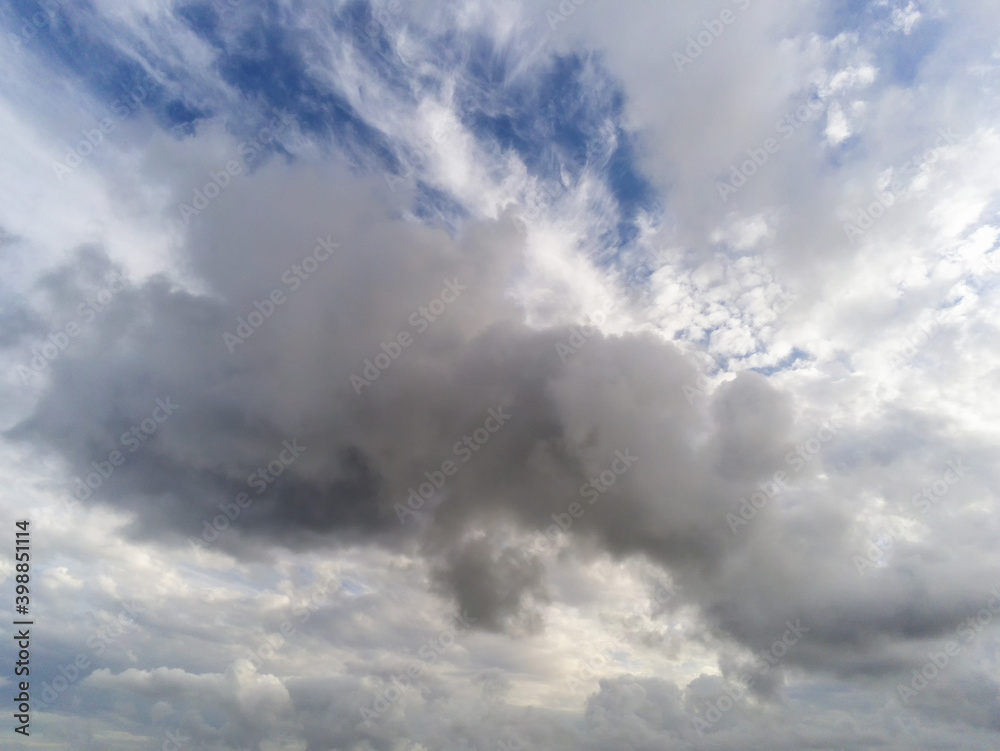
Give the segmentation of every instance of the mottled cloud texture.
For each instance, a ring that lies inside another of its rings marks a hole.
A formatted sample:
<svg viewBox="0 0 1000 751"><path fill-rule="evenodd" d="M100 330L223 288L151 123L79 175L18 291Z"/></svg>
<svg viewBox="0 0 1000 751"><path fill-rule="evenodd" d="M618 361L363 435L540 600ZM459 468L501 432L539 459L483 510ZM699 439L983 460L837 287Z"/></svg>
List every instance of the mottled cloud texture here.
<svg viewBox="0 0 1000 751"><path fill-rule="evenodd" d="M0 321L3 529L32 520L32 735L1 730L15 749L357 750L573 749L990 749L1000 737L997 412L1000 135L996 125L1000 11L985 1L619 3L221 2L4 5L0 51ZM0 611L14 619L13 543L0 550ZM17 651L8 638L0 655L12 667Z"/></svg>

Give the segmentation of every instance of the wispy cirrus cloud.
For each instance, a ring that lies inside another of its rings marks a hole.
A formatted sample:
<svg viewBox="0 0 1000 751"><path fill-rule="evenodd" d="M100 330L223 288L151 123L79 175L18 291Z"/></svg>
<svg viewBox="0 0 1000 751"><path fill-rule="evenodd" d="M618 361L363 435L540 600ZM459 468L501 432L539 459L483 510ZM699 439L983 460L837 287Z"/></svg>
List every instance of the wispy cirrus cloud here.
<svg viewBox="0 0 1000 751"><path fill-rule="evenodd" d="M57 3L2 7L0 355L4 361L1 523L30 515L51 550L33 562L43 643L37 671L68 681L31 719L42 741L106 748L170 743L195 748L507 748L800 748L804 737L817 748L989 748L995 741L996 653L988 604L996 571L995 348L998 135L995 122L996 10L984 2L736 3L650 8L640 3L247 3L227 0L119 7ZM975 469L939 494L933 480L955 456ZM107 627L135 597L145 610L112 638ZM956 623L981 630L956 650Z"/></svg>

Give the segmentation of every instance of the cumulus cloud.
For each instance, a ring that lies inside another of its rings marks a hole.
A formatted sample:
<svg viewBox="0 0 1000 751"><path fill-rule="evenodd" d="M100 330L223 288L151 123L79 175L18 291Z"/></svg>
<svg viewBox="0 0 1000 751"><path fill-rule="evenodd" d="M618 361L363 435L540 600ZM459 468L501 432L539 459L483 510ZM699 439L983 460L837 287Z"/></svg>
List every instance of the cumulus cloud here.
<svg viewBox="0 0 1000 751"><path fill-rule="evenodd" d="M993 84L996 12L982 2L733 3L681 8L593 4L202 3L3 11L5 205L0 215L4 483L15 491L0 507L5 525L29 514L37 531L34 603L49 636L39 637L32 725L47 740L109 749L169 743L216 749L633 748L989 748L997 732L995 399L997 143Z"/></svg>

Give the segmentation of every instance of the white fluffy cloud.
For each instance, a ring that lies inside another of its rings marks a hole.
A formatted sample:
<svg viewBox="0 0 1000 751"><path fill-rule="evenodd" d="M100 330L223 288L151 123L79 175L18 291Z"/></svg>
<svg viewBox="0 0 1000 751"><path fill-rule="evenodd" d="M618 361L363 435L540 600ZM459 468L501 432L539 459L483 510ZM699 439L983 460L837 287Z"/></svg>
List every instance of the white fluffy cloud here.
<svg viewBox="0 0 1000 751"><path fill-rule="evenodd" d="M996 129L997 9L980 0L843 3L741 0L653 7L646 3L243 3L223 1L2 10L0 352L4 364L1 525L32 519L32 734L18 748L405 749L503 748L980 749L995 746L998 720L996 377L1000 139ZM13 558L0 552L1 610L13 621ZM160 420L162 399L179 406Z"/></svg>

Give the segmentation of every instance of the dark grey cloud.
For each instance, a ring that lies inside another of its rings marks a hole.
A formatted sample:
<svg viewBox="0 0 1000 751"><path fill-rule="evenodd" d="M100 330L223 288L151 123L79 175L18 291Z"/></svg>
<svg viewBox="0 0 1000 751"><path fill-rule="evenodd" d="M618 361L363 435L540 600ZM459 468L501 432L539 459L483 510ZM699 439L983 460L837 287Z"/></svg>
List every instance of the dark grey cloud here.
<svg viewBox="0 0 1000 751"><path fill-rule="evenodd" d="M546 602L548 598L544 585L544 568L537 559L525 561L519 550L511 548L496 551L487 538L483 537L461 543L446 556L437 580L446 593L454 593L459 609L481 628L529 633L537 631L541 625L541 614L532 605L536 602Z"/></svg>
<svg viewBox="0 0 1000 751"><path fill-rule="evenodd" d="M560 749L981 749L995 746L997 713L995 438L992 426L994 265L976 266L994 245L996 140L991 117L995 13L967 0L908 9L918 34L883 28L887 43L821 4L752 4L692 66L677 72L670 58L720 7L659 10L582 3L553 29L546 7L412 4L368 24L366 52L340 42L373 18L364 2L310 12L307 28L285 28L300 7L185 9L150 24L141 13L106 19L107 55L164 69L146 114L190 120L167 135L139 114L52 194L47 180L48 142L84 127L36 93L13 104L7 147L18 178L1 231L0 349L23 367L45 346L54 354L25 382L12 370L3 400L7 458L30 460L73 506L37 504L50 541L40 541L40 612L51 629L36 659L43 680L59 673L112 618L151 567L148 609L39 717L47 741L110 749L123 729L150 748L181 732L195 749L270 748L291 737L313 750L495 749L515 734L529 747ZM358 566L342 595L253 670L234 666L280 626L308 568L338 558ZM266 115L286 100L302 108L278 147L181 222L177 210ZM886 175L921 153L949 122L958 134L857 245L845 240L843 227ZM385 693L456 612L473 624L376 721L365 725L360 710ZM815 111L734 196L721 200L715 184L768 137L782 136L775 121L815 96ZM567 144L505 144L536 133L551 141L576 125L548 129L556 90L586 125L589 161L569 165ZM617 319L583 339L563 322L614 297ZM624 217L622 197L646 179L663 188L664 206ZM204 65L251 43L274 54L274 67ZM944 322L904 360L891 359L935 310ZM390 186L359 172L398 168L415 170ZM569 694L557 682L601 657ZM125 268L166 270L132 278L103 293ZM613 645L597 624L631 624ZM606 160L615 144L636 146L624 162ZM2 514L21 513L16 481ZM665 604L655 588L666 580L680 586ZM548 196L537 212L502 209ZM53 345L71 323L80 328L65 348ZM65 9L74 28L97 15ZM563 80L537 75L580 66Z"/></svg>
<svg viewBox="0 0 1000 751"><path fill-rule="evenodd" d="M156 277L118 293L81 339L51 366L51 379L32 414L7 435L59 453L81 477L100 469L117 449L124 459L84 503L107 503L130 512L129 534L141 539L196 539L251 558L264 545L312 547L365 539L402 549L415 544L436 570L435 583L476 619L478 628L530 634L542 628L548 596L542 564L499 542L499 527L512 522L523 536L545 531L575 503L583 512L570 531L571 538L621 557L643 555L670 571L716 635L756 652L770 646L789 620L801 619L810 632L786 663L843 675L903 671L920 653L908 641L942 636L981 600L974 561L954 562L950 576L912 544L901 540L891 567L862 581L852 561L851 501L803 487L830 461L823 453L797 475L786 456L815 429L797 418L793 401L761 376L748 372L718 389L704 405L688 403L683 387L697 380L693 365L674 346L647 335L593 336L565 362L555 348L571 331L527 329L504 292L521 259L521 233L508 218L470 225L458 238L396 219L375 194L360 193L341 177L303 168L275 168L251 184L235 186L193 225L186 250L188 262L208 287L199 295ZM724 517L782 469L792 485L735 536ZM95 283L112 267L91 251L44 281L61 292ZM449 459L456 467L432 505L401 523L395 507ZM287 297L231 352L222 338L277 288ZM403 331L413 339L360 394L350 380ZM282 278L317 246L317 237L341 246L295 287ZM509 411L510 419L473 452L460 442L483 426L493 408ZM419 312L450 283L463 290L429 323ZM604 476L614 480L591 504L585 486ZM148 420L165 398L178 406L162 423ZM618 451L637 457L621 475L612 472ZM207 541L205 531L219 517L230 527ZM899 651L884 652L885 639L900 641Z"/></svg>

